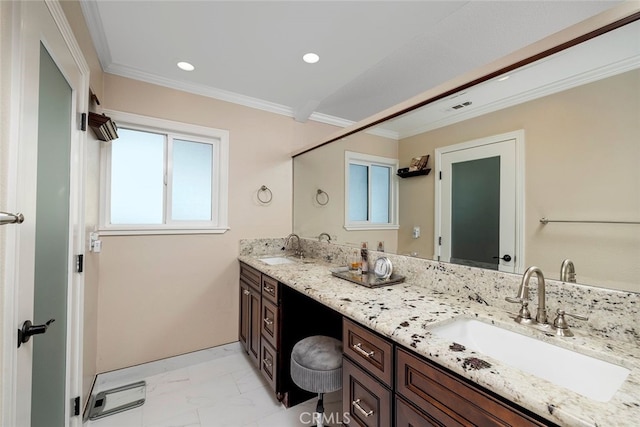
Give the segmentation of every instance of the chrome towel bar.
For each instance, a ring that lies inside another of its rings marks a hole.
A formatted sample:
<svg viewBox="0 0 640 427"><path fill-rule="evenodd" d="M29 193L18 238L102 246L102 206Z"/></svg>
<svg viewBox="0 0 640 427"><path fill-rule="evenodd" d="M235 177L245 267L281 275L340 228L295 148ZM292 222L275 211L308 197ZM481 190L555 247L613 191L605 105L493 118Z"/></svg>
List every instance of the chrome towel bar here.
<svg viewBox="0 0 640 427"><path fill-rule="evenodd" d="M551 222L564 223L593 223L614 224L640 224L640 222L636 221L612 221L590 220L552 220L542 217L539 222L545 225Z"/></svg>

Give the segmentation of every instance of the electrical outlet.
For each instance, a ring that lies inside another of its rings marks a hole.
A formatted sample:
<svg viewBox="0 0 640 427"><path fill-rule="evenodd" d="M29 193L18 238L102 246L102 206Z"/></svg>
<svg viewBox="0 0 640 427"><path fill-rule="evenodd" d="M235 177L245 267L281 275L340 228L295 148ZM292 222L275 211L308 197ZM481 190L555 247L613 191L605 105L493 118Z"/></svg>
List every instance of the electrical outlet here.
<svg viewBox="0 0 640 427"><path fill-rule="evenodd" d="M419 226L414 226L413 229L413 238L416 239L420 237L420 235L421 231Z"/></svg>

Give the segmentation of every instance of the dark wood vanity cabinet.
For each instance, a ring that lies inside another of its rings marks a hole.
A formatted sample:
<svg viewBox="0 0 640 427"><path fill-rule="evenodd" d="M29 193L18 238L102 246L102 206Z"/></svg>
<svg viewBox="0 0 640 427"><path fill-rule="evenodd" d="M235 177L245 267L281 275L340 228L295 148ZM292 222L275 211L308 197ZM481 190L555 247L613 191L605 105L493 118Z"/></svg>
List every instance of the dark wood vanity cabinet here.
<svg viewBox="0 0 640 427"><path fill-rule="evenodd" d="M410 420L421 419L425 420L423 425L460 426L543 426L548 424L504 402L496 397L450 373L436 364L412 354L401 348L396 349L396 392L398 397L396 401L396 426L417 425Z"/></svg>
<svg viewBox="0 0 640 427"><path fill-rule="evenodd" d="M277 395L282 392L281 368L282 362L281 358L280 331L280 301L278 297L280 284L274 279L266 275L262 275L261 280L261 297L260 324L261 346L261 370L263 375L271 387Z"/></svg>
<svg viewBox="0 0 640 427"><path fill-rule="evenodd" d="M280 371L280 363L277 350L265 341L263 341L261 345L260 362L260 369L267 382L274 391L278 394L278 385L279 387L278 375Z"/></svg>
<svg viewBox="0 0 640 427"><path fill-rule="evenodd" d="M415 427L419 426L430 427L440 427L444 426L449 427L459 426L461 425L453 420L448 424L444 424L435 420L428 415L420 411L400 397L396 395L395 402L395 408L396 412L395 417L395 427Z"/></svg>
<svg viewBox="0 0 640 427"><path fill-rule="evenodd" d="M411 427L434 426L452 427L457 426L536 426L553 425L489 392L440 366L395 344L390 340L344 317L343 322L343 410L350 418L350 425L366 427L379 426Z"/></svg>
<svg viewBox="0 0 640 427"><path fill-rule="evenodd" d="M279 343L280 318L278 294L279 284L276 280L243 263L240 263L240 305L239 340L252 360L260 370L267 381L275 392L279 392L279 367L281 363L279 359Z"/></svg>
<svg viewBox="0 0 640 427"><path fill-rule="evenodd" d="M240 304L239 323L239 340L254 363L258 366L259 364L261 339L260 340L261 330L260 314L261 308L260 279L260 273L248 266L241 265L239 293Z"/></svg>
<svg viewBox="0 0 640 427"><path fill-rule="evenodd" d="M365 427L392 426L393 372L393 346L390 341L344 317L343 322L343 412L349 416L350 424Z"/></svg>
<svg viewBox="0 0 640 427"><path fill-rule="evenodd" d="M302 390L293 383L290 374L290 356L294 345L303 338L314 335L328 335L343 341L343 411L350 419L349 425L365 427L480 426L552 426L555 425L425 358L397 345L390 340L322 304L245 264L240 262L240 309L239 340L280 401L288 408L312 398L315 394Z"/></svg>
<svg viewBox="0 0 640 427"><path fill-rule="evenodd" d="M355 425L365 427L383 427L390 426L392 421L392 391L362 368L351 361L348 357L343 358L343 414L348 414L350 421L350 425Z"/></svg>
<svg viewBox="0 0 640 427"><path fill-rule="evenodd" d="M275 279L241 262L240 267L240 310L239 339L252 360L259 369L279 400L287 407L293 406L314 397L315 394L302 390L293 383L290 376L290 357L293 347L299 340L312 335L326 335L341 339L342 316L335 311L280 283Z"/></svg>

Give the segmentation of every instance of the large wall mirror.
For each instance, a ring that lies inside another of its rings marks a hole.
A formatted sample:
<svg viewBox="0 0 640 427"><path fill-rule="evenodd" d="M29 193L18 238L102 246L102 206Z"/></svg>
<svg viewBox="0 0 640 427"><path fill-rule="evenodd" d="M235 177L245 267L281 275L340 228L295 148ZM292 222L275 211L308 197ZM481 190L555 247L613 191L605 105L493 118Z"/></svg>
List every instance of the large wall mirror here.
<svg viewBox="0 0 640 427"><path fill-rule="evenodd" d="M572 259L579 283L640 293L640 20L635 20L598 36L456 92L408 112L294 157L294 233L314 239L324 232L332 236L332 243L359 247L363 241L375 249L381 241L387 252L522 273L528 266L538 265L548 277L558 279L562 260ZM346 230L345 207L349 202L349 189L345 190L349 169L345 167L346 152L397 160L399 168L408 167L414 157L429 155L430 173L402 179L394 174L391 185L396 185L397 216L390 224ZM504 206L512 207L513 222L507 224L513 245L507 252L501 244L484 250L480 260L443 251L441 244L443 233L458 246L471 246L488 239L482 232L495 226L475 218L467 219L468 231L458 232L450 223L469 213L504 219ZM484 194L480 182L490 175L483 167L494 168L498 181L512 184L509 191L493 196ZM506 157L495 154L471 155L469 150L491 150L505 141L514 143ZM497 213L489 214L463 197L498 203ZM458 195L457 187L468 188L469 196ZM497 158L498 162L473 162L479 159Z"/></svg>

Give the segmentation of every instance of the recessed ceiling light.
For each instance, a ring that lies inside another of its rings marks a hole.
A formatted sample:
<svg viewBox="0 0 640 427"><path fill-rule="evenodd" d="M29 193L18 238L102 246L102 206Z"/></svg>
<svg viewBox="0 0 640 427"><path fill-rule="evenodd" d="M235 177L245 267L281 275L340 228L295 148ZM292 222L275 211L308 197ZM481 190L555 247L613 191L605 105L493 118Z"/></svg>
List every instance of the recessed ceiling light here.
<svg viewBox="0 0 640 427"><path fill-rule="evenodd" d="M307 63L311 64L315 63L319 61L319 57L317 54L313 53L308 53L304 55L303 56L303 60Z"/></svg>
<svg viewBox="0 0 640 427"><path fill-rule="evenodd" d="M179 68L185 71L192 71L196 68L193 65L187 62L178 62L177 65Z"/></svg>
<svg viewBox="0 0 640 427"><path fill-rule="evenodd" d="M504 75L506 76L503 76L497 79L499 81L504 81L510 78L510 76L508 75Z"/></svg>

